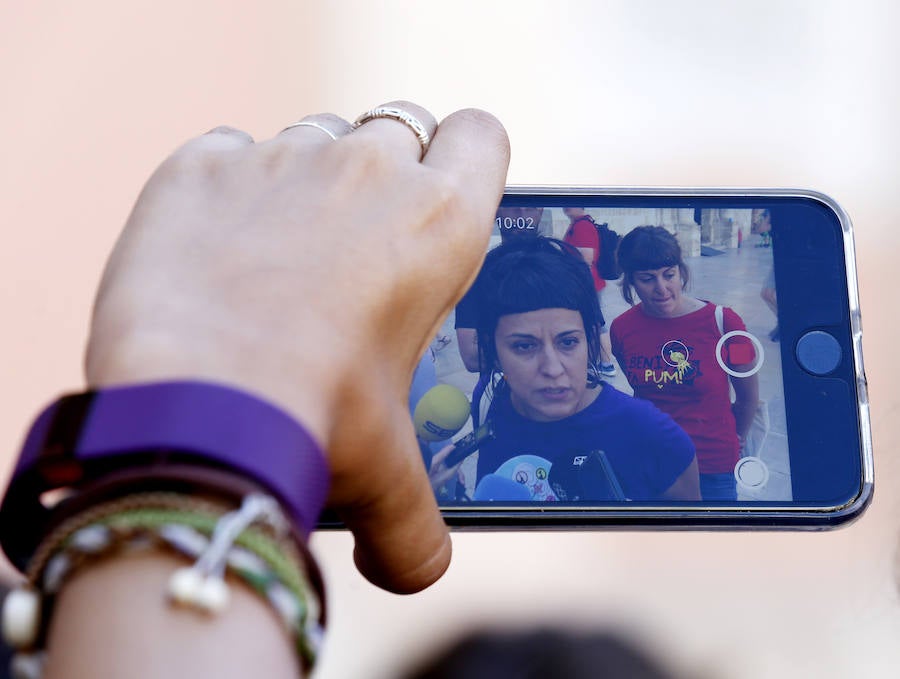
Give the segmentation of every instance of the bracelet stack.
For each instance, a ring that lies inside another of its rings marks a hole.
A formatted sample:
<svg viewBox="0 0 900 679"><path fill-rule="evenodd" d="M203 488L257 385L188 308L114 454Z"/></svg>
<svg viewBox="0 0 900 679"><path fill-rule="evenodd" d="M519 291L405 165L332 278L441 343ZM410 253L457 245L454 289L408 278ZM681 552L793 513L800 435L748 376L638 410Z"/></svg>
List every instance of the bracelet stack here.
<svg viewBox="0 0 900 679"><path fill-rule="evenodd" d="M305 571L303 557L284 531L283 518L271 498L250 495L239 510L230 512L213 503L171 493L135 494L92 508L63 522L41 543L26 573L27 583L12 591L3 604L2 630L5 641L17 650L13 663L14 677L25 679L40 677L46 628L58 592L77 570L109 557L153 548L165 550L195 561L192 567L177 570L170 579L167 597L175 604L189 607L208 614L217 614L226 609L230 592L224 578L226 572L236 576L272 606L294 641L305 668L312 668L323 634L321 602ZM269 517L263 516L258 507L275 512Z"/></svg>
<svg viewBox="0 0 900 679"><path fill-rule="evenodd" d="M10 593L2 607L2 634L16 652L11 670L15 679L38 679L42 673L47 626L58 592L76 571L106 558L146 550L164 550L193 562L173 572L164 595L173 604L214 616L227 608L230 595L227 574L246 584L272 607L288 632L305 667L311 669L324 632L325 616L323 587L316 565L304 546L327 496L328 468L320 448L301 425L271 404L233 388L201 382L176 382L113 388L65 397L44 411L30 430L0 510L0 541L6 554L26 575L27 582ZM48 505L47 497L56 493L65 499Z"/></svg>

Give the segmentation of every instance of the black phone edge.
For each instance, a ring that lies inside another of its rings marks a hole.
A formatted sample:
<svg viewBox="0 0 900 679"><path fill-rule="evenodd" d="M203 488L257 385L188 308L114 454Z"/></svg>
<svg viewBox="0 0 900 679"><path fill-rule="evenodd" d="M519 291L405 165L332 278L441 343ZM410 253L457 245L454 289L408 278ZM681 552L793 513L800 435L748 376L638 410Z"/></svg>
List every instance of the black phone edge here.
<svg viewBox="0 0 900 679"><path fill-rule="evenodd" d="M653 509L644 504L634 508L574 508L570 510L547 509L545 505L518 508L457 510L443 506L440 511L446 523L453 531L480 530L534 530L538 531L621 530L743 531L750 530L821 531L848 526L860 517L871 502L874 494L874 483L866 482L852 501L840 507L819 509L807 507L749 508L745 505L734 509L709 505L680 508L669 505L664 508ZM332 510L326 510L318 522L317 530L342 530L347 528Z"/></svg>

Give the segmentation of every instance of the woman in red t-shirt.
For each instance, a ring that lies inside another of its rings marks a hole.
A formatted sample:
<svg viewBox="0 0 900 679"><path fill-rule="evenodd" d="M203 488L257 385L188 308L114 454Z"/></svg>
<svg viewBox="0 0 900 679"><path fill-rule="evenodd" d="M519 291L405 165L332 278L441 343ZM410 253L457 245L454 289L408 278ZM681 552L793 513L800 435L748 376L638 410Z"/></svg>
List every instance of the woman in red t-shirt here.
<svg viewBox="0 0 900 679"><path fill-rule="evenodd" d="M623 271L623 296L633 307L613 321L610 334L613 353L637 396L650 401L673 418L694 441L700 473L701 494L704 500L736 500L736 484L733 471L740 455L740 442L750 428L758 400L758 380L756 376L732 377L726 373L716 355L716 346L722 334L735 330L746 331L743 320L730 308L723 308L721 321L717 320L717 305L685 294L689 273L674 235L661 227L643 226L633 230L622 239L617 256ZM739 373L751 370L756 361L752 343L745 339L733 341L724 347L721 358L730 369ZM729 383L734 387L735 401L731 402ZM641 303L634 304L633 292L637 293Z"/></svg>

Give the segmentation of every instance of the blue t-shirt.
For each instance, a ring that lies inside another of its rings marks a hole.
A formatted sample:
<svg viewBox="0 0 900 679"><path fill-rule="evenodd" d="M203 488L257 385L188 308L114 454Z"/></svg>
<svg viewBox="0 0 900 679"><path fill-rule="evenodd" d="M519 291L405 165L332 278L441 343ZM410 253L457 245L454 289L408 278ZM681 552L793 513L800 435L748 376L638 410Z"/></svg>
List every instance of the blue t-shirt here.
<svg viewBox="0 0 900 679"><path fill-rule="evenodd" d="M496 473L509 460L523 455L543 458L551 463L560 456L604 450L627 500L658 500L690 464L696 454L692 441L674 421L649 402L631 397L606 384L592 404L572 416L552 422L538 422L525 418L513 409L507 388L496 394L487 419L492 420L495 438L482 444L479 453L477 472L478 482L486 475ZM545 479L547 470L539 470Z"/></svg>

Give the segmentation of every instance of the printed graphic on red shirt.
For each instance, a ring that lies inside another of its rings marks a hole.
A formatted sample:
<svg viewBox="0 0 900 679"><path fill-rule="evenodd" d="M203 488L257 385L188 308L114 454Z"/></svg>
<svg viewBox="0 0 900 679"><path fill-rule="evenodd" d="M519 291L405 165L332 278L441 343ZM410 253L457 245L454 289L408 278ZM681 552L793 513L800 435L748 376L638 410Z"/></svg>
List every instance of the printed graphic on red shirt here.
<svg viewBox="0 0 900 679"><path fill-rule="evenodd" d="M670 339L663 343L657 356L649 356L632 354L624 367L629 383L636 389L653 384L660 391L668 385L678 385L693 386L695 380L703 376L700 358L693 358L693 348L681 339ZM723 362L733 368L752 363L755 359L755 352L751 343L743 338L735 338L735 342L725 342L721 353Z"/></svg>
<svg viewBox="0 0 900 679"><path fill-rule="evenodd" d="M658 355L652 356L633 354L628 358L628 363L624 368L629 382L633 387L654 385L660 391L670 385L681 385L692 386L695 380L703 374L700 369L700 360L692 359L692 348L684 342L678 339L671 339L663 343Z"/></svg>

